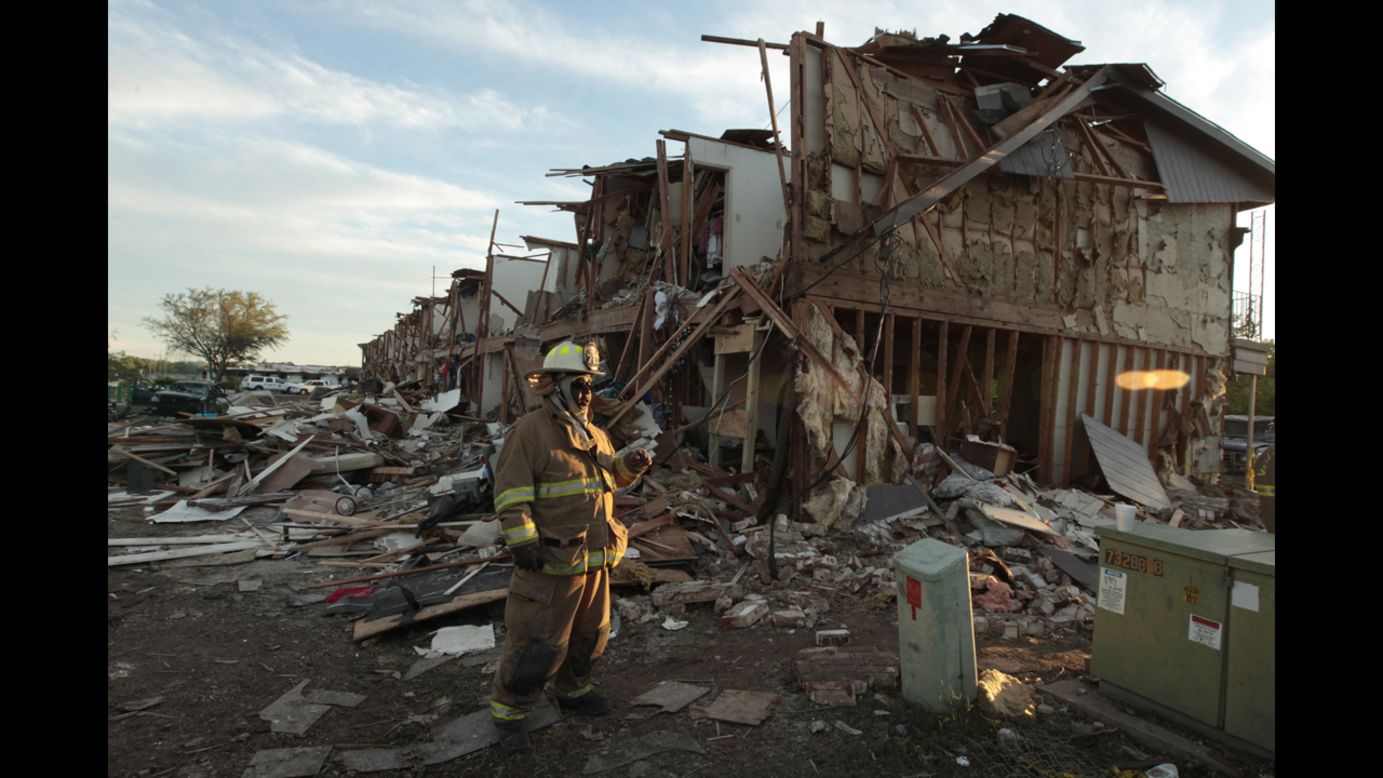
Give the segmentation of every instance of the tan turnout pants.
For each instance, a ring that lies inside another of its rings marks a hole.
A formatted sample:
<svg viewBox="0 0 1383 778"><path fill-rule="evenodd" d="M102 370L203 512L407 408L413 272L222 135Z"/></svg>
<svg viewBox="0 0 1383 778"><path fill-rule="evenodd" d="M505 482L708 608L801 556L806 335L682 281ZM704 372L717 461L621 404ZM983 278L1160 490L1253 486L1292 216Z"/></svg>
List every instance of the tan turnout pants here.
<svg viewBox="0 0 1383 778"><path fill-rule="evenodd" d="M594 662L603 654L609 635L609 582L607 569L602 568L582 575L556 576L516 569L511 579L505 611L506 637L500 664L492 684L491 713L496 720L509 721L522 719L536 704L548 681L559 698L574 699L591 691L591 673Z"/></svg>

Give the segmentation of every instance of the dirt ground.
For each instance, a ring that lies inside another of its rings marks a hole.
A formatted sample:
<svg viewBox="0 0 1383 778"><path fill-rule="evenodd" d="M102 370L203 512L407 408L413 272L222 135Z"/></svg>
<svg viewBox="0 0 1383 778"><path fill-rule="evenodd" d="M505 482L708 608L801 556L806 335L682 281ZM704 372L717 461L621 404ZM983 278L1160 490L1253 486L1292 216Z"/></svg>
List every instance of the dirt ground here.
<svg viewBox="0 0 1383 778"><path fill-rule="evenodd" d="M433 728L487 706L492 665L464 657L405 680L433 629L451 624L502 624L502 602L399 630L364 645L353 643L347 618L325 613L324 590L308 590L310 584L359 572L328 568L311 558L197 566L168 562L108 569L108 774L114 776L241 776L261 750L313 746L333 748L319 775L356 775L336 760L341 753L361 749L402 749L429 741ZM670 633L655 623L623 623L596 670L596 686L616 704L613 714L597 718L570 717L533 735L534 752L508 759L492 747L439 765L375 772L370 775L503 776L570 776L581 773L593 757L612 757L640 735L677 731L690 735L705 752L665 751L599 775L656 778L664 776L1107 776L1168 760L1147 752L1125 734L1058 709L1026 723L991 719L977 708L939 717L904 702L899 689L864 694L857 707L822 708L811 703L791 678L790 660L799 649L813 645L813 629L779 630L764 622L748 629L726 630L707 603L687 609L688 628ZM632 720L627 702L667 678L723 689L759 690L779 694L780 703L759 727L692 719L687 710ZM1081 631L1010 641L980 637L979 666L1000 669L1029 683L1082 676L1090 634ZM878 610L852 595L834 594L818 628L849 627L852 647L896 651L896 616L891 603ZM308 689L356 693L365 699L354 707L333 706L301 736L274 732L258 712L304 680ZM149 525L138 507L109 510L109 537L160 536L235 531L212 523ZM1213 747L1247 777L1273 775L1273 765ZM262 526L275 512L261 508L241 514ZM1178 761L1179 775L1199 778L1210 771ZM750 590L772 594L771 589L752 582ZM827 729L813 733L812 722L825 722Z"/></svg>

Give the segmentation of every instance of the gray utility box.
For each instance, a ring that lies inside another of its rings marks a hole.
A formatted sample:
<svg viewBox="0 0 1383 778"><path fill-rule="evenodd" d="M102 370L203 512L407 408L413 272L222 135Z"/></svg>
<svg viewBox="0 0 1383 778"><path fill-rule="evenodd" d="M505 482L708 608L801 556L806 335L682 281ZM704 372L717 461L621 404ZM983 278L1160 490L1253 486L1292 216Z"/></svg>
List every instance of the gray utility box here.
<svg viewBox="0 0 1383 778"><path fill-rule="evenodd" d="M899 652L903 697L934 712L948 712L958 705L974 702L977 695L976 657L973 630L967 552L963 549L931 539L923 539L896 553L893 559L899 611Z"/></svg>
<svg viewBox="0 0 1383 778"><path fill-rule="evenodd" d="M1100 690L1108 696L1137 705L1249 751L1270 754L1275 751L1275 535L1238 529L1193 531L1139 521L1129 533L1109 527L1097 529L1101 547L1099 589L1092 647L1091 672L1100 678Z"/></svg>

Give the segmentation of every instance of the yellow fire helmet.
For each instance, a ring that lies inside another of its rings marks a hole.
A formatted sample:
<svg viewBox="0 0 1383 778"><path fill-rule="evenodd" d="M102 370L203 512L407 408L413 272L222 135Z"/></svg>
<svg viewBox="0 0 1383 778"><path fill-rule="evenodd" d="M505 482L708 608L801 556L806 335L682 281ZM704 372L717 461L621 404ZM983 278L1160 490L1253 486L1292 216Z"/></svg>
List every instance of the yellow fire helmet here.
<svg viewBox="0 0 1383 778"><path fill-rule="evenodd" d="M571 341L565 341L553 347L545 356L541 372L546 373L582 373L601 376L599 349L594 342L583 346Z"/></svg>

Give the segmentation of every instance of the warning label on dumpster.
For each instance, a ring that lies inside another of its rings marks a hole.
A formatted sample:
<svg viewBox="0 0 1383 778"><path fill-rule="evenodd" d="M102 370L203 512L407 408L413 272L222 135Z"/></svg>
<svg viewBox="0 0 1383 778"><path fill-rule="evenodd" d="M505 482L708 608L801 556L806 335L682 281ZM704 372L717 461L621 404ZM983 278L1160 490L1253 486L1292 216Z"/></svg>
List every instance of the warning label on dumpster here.
<svg viewBox="0 0 1383 778"><path fill-rule="evenodd" d="M1121 570L1115 570L1108 568L1102 568L1097 600L1097 607L1108 610L1120 615L1124 615L1126 593L1128 577L1127 573Z"/></svg>
<svg viewBox="0 0 1383 778"><path fill-rule="evenodd" d="M1190 615L1188 639L1192 641L1209 647L1217 651L1221 649L1222 624L1218 622L1194 614Z"/></svg>

